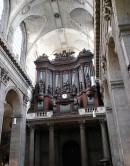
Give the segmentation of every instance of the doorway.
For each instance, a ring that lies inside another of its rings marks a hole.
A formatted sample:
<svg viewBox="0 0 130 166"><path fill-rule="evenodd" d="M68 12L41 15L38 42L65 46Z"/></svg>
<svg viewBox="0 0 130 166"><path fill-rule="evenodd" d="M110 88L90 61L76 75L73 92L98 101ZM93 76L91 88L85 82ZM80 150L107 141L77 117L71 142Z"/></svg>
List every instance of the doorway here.
<svg viewBox="0 0 130 166"><path fill-rule="evenodd" d="M81 166L81 161L80 146L74 141L70 141L66 142L63 146L63 151L62 155L63 159L63 166Z"/></svg>

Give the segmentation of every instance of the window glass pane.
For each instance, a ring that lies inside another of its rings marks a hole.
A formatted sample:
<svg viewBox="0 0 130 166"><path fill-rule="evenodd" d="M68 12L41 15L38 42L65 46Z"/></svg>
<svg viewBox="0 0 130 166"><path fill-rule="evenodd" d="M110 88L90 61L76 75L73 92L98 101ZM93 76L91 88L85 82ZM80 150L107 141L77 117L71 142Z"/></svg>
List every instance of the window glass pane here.
<svg viewBox="0 0 130 166"><path fill-rule="evenodd" d="M43 110L44 103L42 102L44 101L38 101L38 110Z"/></svg>
<svg viewBox="0 0 130 166"><path fill-rule="evenodd" d="M77 72L76 71L72 73L72 85L76 85L77 87L78 83L78 78L77 80L78 76L77 78Z"/></svg>
<svg viewBox="0 0 130 166"><path fill-rule="evenodd" d="M82 72L80 67L79 72L79 82L83 82L82 77Z"/></svg>
<svg viewBox="0 0 130 166"><path fill-rule="evenodd" d="M49 84L52 88L52 72L50 70L48 73L48 86Z"/></svg>
<svg viewBox="0 0 130 166"><path fill-rule="evenodd" d="M20 59L20 58L22 47L22 31L20 25L16 30L14 34L13 41L13 51L16 56L18 59L19 61Z"/></svg>
<svg viewBox="0 0 130 166"><path fill-rule="evenodd" d="M40 71L39 76L39 82L41 79L44 83L45 81L45 71Z"/></svg>
<svg viewBox="0 0 130 166"><path fill-rule="evenodd" d="M56 74L55 79L55 87L60 87L60 74Z"/></svg>
<svg viewBox="0 0 130 166"><path fill-rule="evenodd" d="M90 70L89 66L84 66L84 75L86 79L86 77L87 73L90 77Z"/></svg>
<svg viewBox="0 0 130 166"><path fill-rule="evenodd" d="M3 0L0 0L0 22L2 18L2 16L4 5Z"/></svg>
<svg viewBox="0 0 130 166"><path fill-rule="evenodd" d="M94 98L92 97L87 97L88 106L89 105L94 105Z"/></svg>
<svg viewBox="0 0 130 166"><path fill-rule="evenodd" d="M69 77L68 73L64 73L63 76L63 86L64 84L65 83L69 81L69 79L68 81Z"/></svg>

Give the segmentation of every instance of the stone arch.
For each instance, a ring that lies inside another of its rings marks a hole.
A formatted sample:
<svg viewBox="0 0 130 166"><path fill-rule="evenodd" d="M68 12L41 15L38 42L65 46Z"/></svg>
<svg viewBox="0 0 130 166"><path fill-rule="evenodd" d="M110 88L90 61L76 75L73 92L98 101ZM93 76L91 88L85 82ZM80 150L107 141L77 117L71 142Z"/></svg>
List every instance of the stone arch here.
<svg viewBox="0 0 130 166"><path fill-rule="evenodd" d="M23 100L22 101L22 97L19 90L18 91L17 87L13 86L8 86L6 89L4 99L5 97L5 101L6 103L7 94L8 96L9 92L13 92L15 95L15 96L19 102L20 109L18 113L21 113L21 109L22 109L21 105Z"/></svg>
<svg viewBox="0 0 130 166"><path fill-rule="evenodd" d="M6 96L6 100L8 104L9 103L12 107L13 109L13 113L18 114L21 112L21 106L19 97L16 91L12 90L9 90Z"/></svg>
<svg viewBox="0 0 130 166"><path fill-rule="evenodd" d="M21 114L21 106L20 97L18 93L14 87L9 87L6 92L5 96L4 109L3 120L2 131L1 138L0 155L0 163L4 163L5 164L9 163L10 149L11 141L11 137L13 121L13 117L16 113L17 115L17 116Z"/></svg>
<svg viewBox="0 0 130 166"><path fill-rule="evenodd" d="M110 81L113 81L122 80L122 76L121 72L120 65L118 57L118 53L117 55L116 50L114 39L111 37L109 40L109 41L106 54L107 58L106 56L107 60L107 71L109 71L109 73L107 73Z"/></svg>

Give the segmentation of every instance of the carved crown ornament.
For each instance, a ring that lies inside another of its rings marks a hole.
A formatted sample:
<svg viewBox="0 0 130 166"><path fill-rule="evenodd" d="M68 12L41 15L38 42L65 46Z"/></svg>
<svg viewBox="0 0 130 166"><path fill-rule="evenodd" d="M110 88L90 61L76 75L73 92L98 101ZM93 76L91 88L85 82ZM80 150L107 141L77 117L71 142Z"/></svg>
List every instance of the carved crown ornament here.
<svg viewBox="0 0 130 166"><path fill-rule="evenodd" d="M58 53L53 54L55 55L55 59L53 60L58 61L66 61L75 59L72 55L76 52L68 52L65 50L63 50L63 52L58 54Z"/></svg>
<svg viewBox="0 0 130 166"><path fill-rule="evenodd" d="M9 75L8 71L4 68L1 68L1 81L6 84L9 80Z"/></svg>
<svg viewBox="0 0 130 166"><path fill-rule="evenodd" d="M111 19L111 15L112 17L113 11L111 1L112 0L104 0L103 11L103 16L106 21L112 20Z"/></svg>

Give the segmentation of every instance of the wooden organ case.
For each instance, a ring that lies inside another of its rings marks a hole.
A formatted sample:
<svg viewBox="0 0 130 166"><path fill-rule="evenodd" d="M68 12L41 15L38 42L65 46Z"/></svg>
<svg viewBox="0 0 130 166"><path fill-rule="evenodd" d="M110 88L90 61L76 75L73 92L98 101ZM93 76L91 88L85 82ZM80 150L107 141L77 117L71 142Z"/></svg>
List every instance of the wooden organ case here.
<svg viewBox="0 0 130 166"><path fill-rule="evenodd" d="M80 52L77 58L71 55L73 53L69 52L63 51L63 53L57 54L55 54L55 59L51 62L45 54L39 57L35 62L37 73L37 81L34 92L34 112L43 112L45 113L50 111L53 112L53 116L59 115L72 114L77 114L79 108L95 107L99 106L99 104L96 85L94 79L94 69L92 61L93 55L89 50L84 50Z"/></svg>

